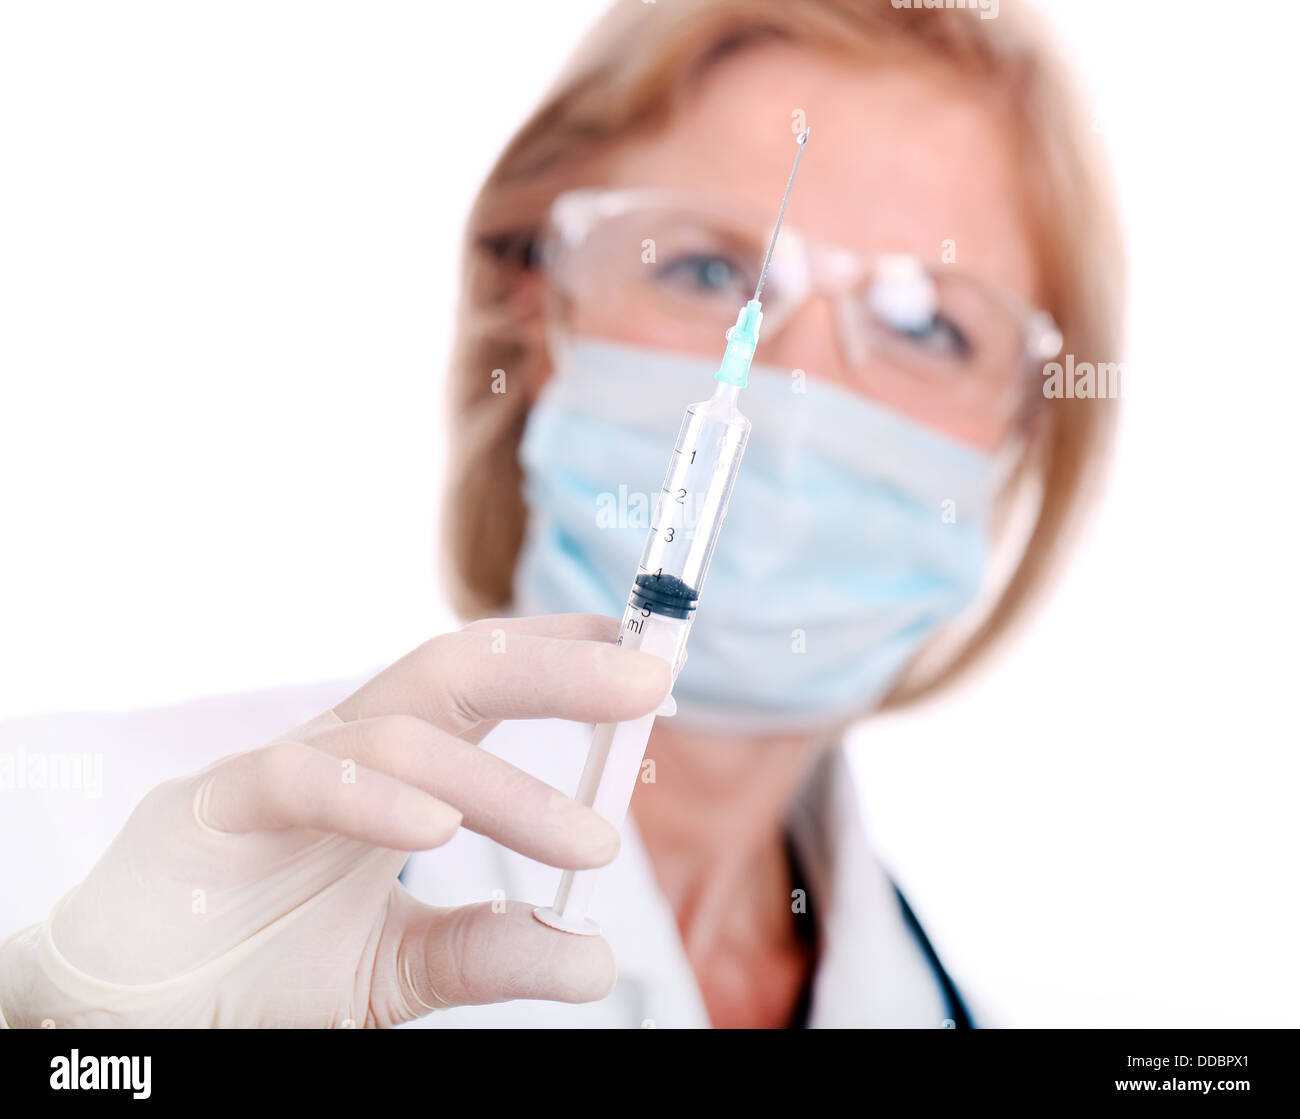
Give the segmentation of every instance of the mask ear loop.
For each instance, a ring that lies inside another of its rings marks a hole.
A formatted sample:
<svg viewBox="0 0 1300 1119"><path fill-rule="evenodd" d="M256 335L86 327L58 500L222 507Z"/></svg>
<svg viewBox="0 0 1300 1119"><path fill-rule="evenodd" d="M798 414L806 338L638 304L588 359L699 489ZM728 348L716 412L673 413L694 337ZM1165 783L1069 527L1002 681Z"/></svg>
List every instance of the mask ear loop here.
<svg viewBox="0 0 1300 1119"><path fill-rule="evenodd" d="M1041 375L1046 363L1057 357L1061 351L1064 339L1052 316L1044 311L1037 311L1030 315L1025 328L1024 348L1022 361L1024 372L1022 379L1025 395L1016 413L1016 429L1027 435L1038 417L1043 399Z"/></svg>
<svg viewBox="0 0 1300 1119"><path fill-rule="evenodd" d="M994 610L1022 562L1045 497L1041 472L1034 471L1035 462L1043 455L1047 430L1043 411L1042 372L1045 363L1059 355L1064 343L1063 334L1048 311L1033 311L1026 323L1022 364L1025 375L1021 378L1023 397L1014 410L1012 428L995 453L992 470L994 523L989 575L980 622Z"/></svg>
<svg viewBox="0 0 1300 1119"><path fill-rule="evenodd" d="M601 191L579 188L562 193L555 199L534 240L530 263L539 273L545 288L542 300L542 334L550 376L563 367L574 335L569 326L567 306L578 298L564 276L566 257L589 237L602 209Z"/></svg>
<svg viewBox="0 0 1300 1119"><path fill-rule="evenodd" d="M1042 390L1032 379L1035 365L1050 358L1030 342L1024 360L1026 398L1016 412L1016 419L1012 429L993 454L991 474L990 546L988 571L978 606L973 609L967 636L972 636L995 610L1023 560L1042 506L1044 489L1041 473L1034 469L1044 450L1042 416L1035 393Z"/></svg>
<svg viewBox="0 0 1300 1119"><path fill-rule="evenodd" d="M1004 492L1012 478L1020 467L1032 441L1030 432L1025 426L1017 425L991 455L990 488L991 497L995 500Z"/></svg>
<svg viewBox="0 0 1300 1119"><path fill-rule="evenodd" d="M537 264L545 289L542 300L543 338L551 376L565 365L563 358L567 354L573 335L567 324L567 317L563 311L567 302L575 298L566 288L558 273L561 253L553 238L553 231L548 227L540 238Z"/></svg>
<svg viewBox="0 0 1300 1119"><path fill-rule="evenodd" d="M1061 337L1050 317L1045 317L1045 323L1031 323L1026 339L1023 359L1022 398L1012 409L1013 422L1007 435L993 453L991 476L991 497L995 507L1002 507L1006 515L999 527L999 536L1013 530L1018 511L1012 507L1026 503L1025 483L1029 480L1023 477L1014 494L1011 486L1017 474L1029 466L1031 457L1042 452L1041 382L1034 378L1035 369L1059 352ZM994 600L998 598L1017 565L1012 564ZM1022 556L1027 537L1015 551ZM1040 491L1034 504L1040 505L1042 496ZM1048 335L1046 327L1050 327L1055 336Z"/></svg>
<svg viewBox="0 0 1300 1119"><path fill-rule="evenodd" d="M561 322L554 305L561 298L554 290L548 292L547 307L544 320L543 333L547 357L550 367L550 376L556 375L556 371L565 367L564 359L568 352L573 336L571 331Z"/></svg>
<svg viewBox="0 0 1300 1119"><path fill-rule="evenodd" d="M1011 417L1011 429L995 453L996 494L1000 494L1023 458L1040 439L1043 396L1041 374L1046 363L1058 355L1063 347L1063 336L1050 313L1040 310L1032 313L1026 322L1021 363L1023 372L1019 380L1022 397L1008 411Z"/></svg>

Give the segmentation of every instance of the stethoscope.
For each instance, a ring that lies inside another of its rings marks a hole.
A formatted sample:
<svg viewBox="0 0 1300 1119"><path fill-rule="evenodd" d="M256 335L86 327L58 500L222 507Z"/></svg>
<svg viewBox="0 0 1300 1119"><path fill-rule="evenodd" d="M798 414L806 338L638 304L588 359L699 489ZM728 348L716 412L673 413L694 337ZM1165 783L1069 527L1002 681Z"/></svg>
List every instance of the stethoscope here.
<svg viewBox="0 0 1300 1119"><path fill-rule="evenodd" d="M949 1012L944 1028L976 1028L955 985L940 961L936 952L899 887L891 882L906 923L925 953L943 993Z"/></svg>
<svg viewBox="0 0 1300 1119"><path fill-rule="evenodd" d="M975 1028L970 1015L954 983L939 959L938 955L898 885L889 879L906 925L922 949L940 987L948 1012L943 1022L944 1028ZM796 889L807 895L807 885L792 837L787 831L785 838L785 851ZM802 919L796 921L801 939L815 943L816 935L815 923L811 918L812 907L808 906ZM794 1023L796 1027L805 1025L810 1007L811 982L800 1000Z"/></svg>

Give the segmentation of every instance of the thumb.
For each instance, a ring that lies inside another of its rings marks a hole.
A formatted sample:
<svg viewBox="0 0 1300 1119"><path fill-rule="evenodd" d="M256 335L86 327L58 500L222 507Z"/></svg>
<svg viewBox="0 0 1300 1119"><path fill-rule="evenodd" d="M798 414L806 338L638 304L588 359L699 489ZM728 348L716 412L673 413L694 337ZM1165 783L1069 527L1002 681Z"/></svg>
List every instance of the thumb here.
<svg viewBox="0 0 1300 1119"><path fill-rule="evenodd" d="M479 903L455 908L430 908L404 891L394 900L395 943L391 977L393 1025L437 1010L462 1005L477 1005L517 999L534 999L578 1003L600 1000L610 992L617 974L613 953L603 937L573 935L544 926L532 916L532 906L516 901Z"/></svg>

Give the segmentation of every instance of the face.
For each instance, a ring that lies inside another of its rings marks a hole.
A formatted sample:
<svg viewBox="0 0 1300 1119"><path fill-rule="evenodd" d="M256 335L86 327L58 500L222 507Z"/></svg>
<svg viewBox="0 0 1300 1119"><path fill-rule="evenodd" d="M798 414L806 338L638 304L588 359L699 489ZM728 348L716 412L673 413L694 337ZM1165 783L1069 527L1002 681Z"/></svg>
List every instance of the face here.
<svg viewBox="0 0 1300 1119"><path fill-rule="evenodd" d="M937 277L961 273L1034 307L1038 294L1030 238L1018 214L1018 192L1009 139L989 104L953 78L911 68L860 72L799 47L772 45L742 51L715 66L666 130L621 146L603 165L605 187L659 188L692 196L724 213L753 214L770 231L795 151L792 113L801 109L813 131L785 219L805 240L868 257L904 253L933 266ZM873 354L856 364L845 355L831 297L817 291L761 336L757 361L837 382L975 447L994 450L1008 432L1007 416L989 408L954 406L951 394L924 377L872 376ZM645 346L677 348L672 315L657 319L619 314L577 298L567 312L567 326L575 332ZM960 285L954 285L957 311L976 331L991 318L977 301L962 308ZM725 294L731 320L749 295L739 280ZM926 347L957 345L949 337L926 338ZM1004 370L1008 385L1019 385L1019 369ZM883 369L890 356L882 351L876 366ZM724 339L719 332L715 345L720 357Z"/></svg>

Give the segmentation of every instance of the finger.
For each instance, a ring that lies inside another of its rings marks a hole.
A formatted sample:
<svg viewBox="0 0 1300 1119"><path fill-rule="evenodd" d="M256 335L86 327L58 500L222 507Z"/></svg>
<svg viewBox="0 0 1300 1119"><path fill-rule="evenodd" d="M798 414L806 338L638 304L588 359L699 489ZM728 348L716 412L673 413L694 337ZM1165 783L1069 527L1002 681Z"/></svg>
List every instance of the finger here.
<svg viewBox="0 0 1300 1119"><path fill-rule="evenodd" d="M386 716L356 721L316 732L308 740L313 748L338 758L351 758L360 765L420 789L459 810L466 827L528 857L559 868L581 869L605 865L618 853L618 830L591 808L583 806L546 783L489 752L411 716Z"/></svg>
<svg viewBox="0 0 1300 1119"><path fill-rule="evenodd" d="M621 624L620 620L605 615L587 614L556 614L509 618L493 618L479 619L462 627L463 632L503 633L553 637L572 640L587 640L613 643L617 638Z"/></svg>
<svg viewBox="0 0 1300 1119"><path fill-rule="evenodd" d="M395 943L391 970L385 968L385 984L397 994L404 1021L451 1006L484 1004L514 999L541 999L573 1003L596 1001L610 992L617 975L612 951L603 937L570 935L544 926L532 916L532 907L521 902L483 903L450 909L432 909L406 894L394 897L394 920L401 937Z"/></svg>
<svg viewBox="0 0 1300 1119"><path fill-rule="evenodd" d="M623 649L601 641L576 640L518 632L487 633L470 629L435 637L381 673L333 710L345 721L384 715L408 713L456 734L500 718L561 718L581 722L616 722L638 717L656 709L672 685L668 664L652 654Z"/></svg>
<svg viewBox="0 0 1300 1119"><path fill-rule="evenodd" d="M580 614L564 614L505 619L497 618L481 619L463 627L466 631L491 633L519 633L579 640L604 641L613 644L616 640L622 623L617 619L602 615ZM499 724L500 720L486 720L458 735L467 742L479 743Z"/></svg>
<svg viewBox="0 0 1300 1119"><path fill-rule="evenodd" d="M378 846L407 851L424 850L447 842L459 827L461 816L456 809L419 789L383 773L334 757L299 742L279 741L236 756L208 770L195 796L195 814L200 824L216 832L231 833L306 828L335 833Z"/></svg>

